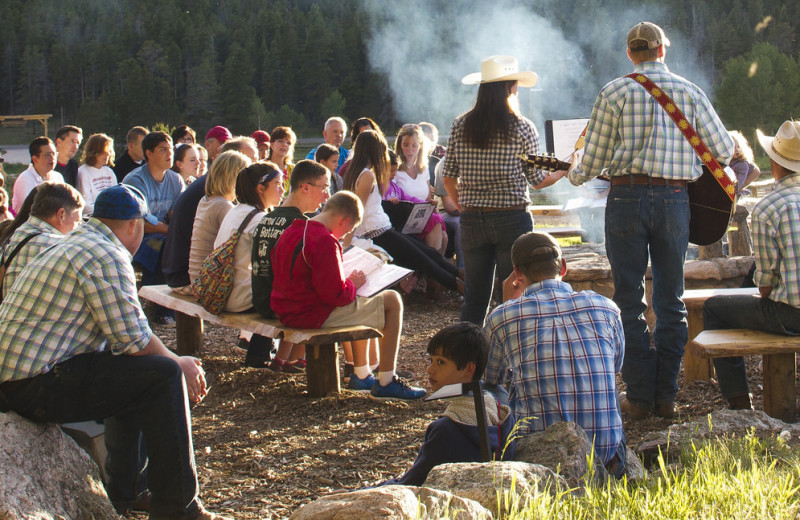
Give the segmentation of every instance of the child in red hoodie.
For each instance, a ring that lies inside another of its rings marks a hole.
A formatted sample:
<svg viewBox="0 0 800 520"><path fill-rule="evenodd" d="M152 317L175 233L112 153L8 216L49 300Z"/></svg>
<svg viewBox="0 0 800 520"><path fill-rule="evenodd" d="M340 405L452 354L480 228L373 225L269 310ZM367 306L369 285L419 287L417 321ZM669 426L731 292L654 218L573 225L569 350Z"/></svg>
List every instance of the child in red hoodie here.
<svg viewBox="0 0 800 520"><path fill-rule="evenodd" d="M281 323L296 328L328 328L361 325L382 330L383 336L380 340L380 364L377 378L370 374L364 381L369 384L371 398L379 399L419 399L425 395L424 389L411 386L404 380L396 376L395 371L403 313L402 301L397 291L387 290L369 298L357 296L355 291L367 281L364 273L357 270L345 276L342 266L342 248L339 240L354 229L362 220L363 206L359 198L351 192L339 191L328 200L320 214L308 220L296 220L283 232L272 253L272 263L274 275L271 304Z"/></svg>

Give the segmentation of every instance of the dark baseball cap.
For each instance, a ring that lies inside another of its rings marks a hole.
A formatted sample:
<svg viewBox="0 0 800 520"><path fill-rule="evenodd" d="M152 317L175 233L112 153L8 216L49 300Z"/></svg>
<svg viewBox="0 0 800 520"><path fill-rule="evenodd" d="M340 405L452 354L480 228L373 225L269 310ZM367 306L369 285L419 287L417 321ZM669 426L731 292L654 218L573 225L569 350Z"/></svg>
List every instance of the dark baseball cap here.
<svg viewBox="0 0 800 520"><path fill-rule="evenodd" d="M158 224L158 219L150 214L147 202L143 194L135 187L124 184L120 184L115 186L104 189L96 198L92 215L94 217L105 218L119 220L128 220L142 218L147 222L152 225Z"/></svg>
<svg viewBox="0 0 800 520"><path fill-rule="evenodd" d="M553 236L547 233L529 232L519 237L514 243L512 247L511 254L512 264L517 267L532 264L556 260L562 255L560 246Z"/></svg>

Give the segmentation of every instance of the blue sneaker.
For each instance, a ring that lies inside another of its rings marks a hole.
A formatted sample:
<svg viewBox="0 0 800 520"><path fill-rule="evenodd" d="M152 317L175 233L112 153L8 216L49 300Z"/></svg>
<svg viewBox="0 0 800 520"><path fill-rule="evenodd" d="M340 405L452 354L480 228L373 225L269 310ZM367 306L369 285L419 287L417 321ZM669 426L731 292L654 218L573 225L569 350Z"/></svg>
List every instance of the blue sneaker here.
<svg viewBox="0 0 800 520"><path fill-rule="evenodd" d="M377 382L377 379L371 374L364 378L360 378L354 374L349 377L348 388L359 391L368 391L372 389Z"/></svg>
<svg viewBox="0 0 800 520"><path fill-rule="evenodd" d="M391 383L385 386L381 386L377 379L371 389L370 398L378 400L387 400L398 399L409 400L420 399L426 395L426 391L422 388L412 386L404 379L395 376Z"/></svg>

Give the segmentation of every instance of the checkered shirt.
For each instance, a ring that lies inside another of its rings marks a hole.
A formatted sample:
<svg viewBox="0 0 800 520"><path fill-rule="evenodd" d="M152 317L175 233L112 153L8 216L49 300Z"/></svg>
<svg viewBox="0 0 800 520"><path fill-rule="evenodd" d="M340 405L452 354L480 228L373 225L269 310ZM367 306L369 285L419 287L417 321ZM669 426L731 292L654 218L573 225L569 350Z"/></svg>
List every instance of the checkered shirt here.
<svg viewBox="0 0 800 520"><path fill-rule="evenodd" d="M4 264L7 257L25 238L33 234L37 234L19 249L7 268L3 282L3 295L7 294L22 269L43 251L63 240L64 235L48 223L32 215L13 234L3 252L1 260Z"/></svg>
<svg viewBox="0 0 800 520"><path fill-rule="evenodd" d="M613 456L624 436L618 405L615 374L621 370L624 353L624 334L619 310L612 301L591 291L574 292L569 284L558 280L548 279L528 287L520 298L503 303L490 314L486 327L491 337L491 347L484 380L490 384L510 384L510 404L523 434L543 430L553 423L564 421L574 421L583 428L594 443L597 456L606 464Z"/></svg>
<svg viewBox="0 0 800 520"><path fill-rule="evenodd" d="M519 158L518 155L538 154L538 134L532 122L526 118L520 117L512 124L507 141L498 137L490 138L488 149L478 149L465 142L464 131L464 116L455 119L452 126L444 168L444 177L459 178L458 190L460 206L465 207L485 207L498 208L530 204L528 185L535 186L544 179L545 174Z"/></svg>
<svg viewBox="0 0 800 520"><path fill-rule="evenodd" d="M701 161L674 122L647 90L631 78L621 77L610 82L602 89L595 102L586 134L584 154L580 165L568 173L572 184L581 184L608 169L607 176L639 174L674 180L696 180L702 173ZM664 63L648 61L634 67L634 72L644 74L669 95L719 162L725 166L734 152L734 143L702 90L684 78L670 72Z"/></svg>
<svg viewBox="0 0 800 520"><path fill-rule="evenodd" d="M759 201L753 209L752 218L752 236L755 253L756 268L754 280L756 286L769 286L773 288L768 298L800 308L800 172L783 178L777 181L774 190Z"/></svg>
<svg viewBox="0 0 800 520"><path fill-rule="evenodd" d="M80 354L110 349L117 354L137 352L147 346L152 334L138 298L130 254L107 226L94 218L70 233L57 245L40 255L24 268L0 307L0 382L17 380L48 372L58 363Z"/></svg>

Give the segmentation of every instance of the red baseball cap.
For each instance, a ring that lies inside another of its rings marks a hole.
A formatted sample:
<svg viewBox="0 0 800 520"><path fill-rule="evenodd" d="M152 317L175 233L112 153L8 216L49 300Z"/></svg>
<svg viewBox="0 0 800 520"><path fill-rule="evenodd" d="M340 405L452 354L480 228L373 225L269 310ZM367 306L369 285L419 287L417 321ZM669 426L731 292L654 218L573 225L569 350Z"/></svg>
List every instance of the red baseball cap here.
<svg viewBox="0 0 800 520"><path fill-rule="evenodd" d="M205 141L206 140L213 138L223 143L228 140L232 139L233 136L229 129L223 126L216 126L209 130L205 137Z"/></svg>
<svg viewBox="0 0 800 520"><path fill-rule="evenodd" d="M269 143L271 139L269 133L263 130L257 130L252 133L250 137L254 139L258 144Z"/></svg>

